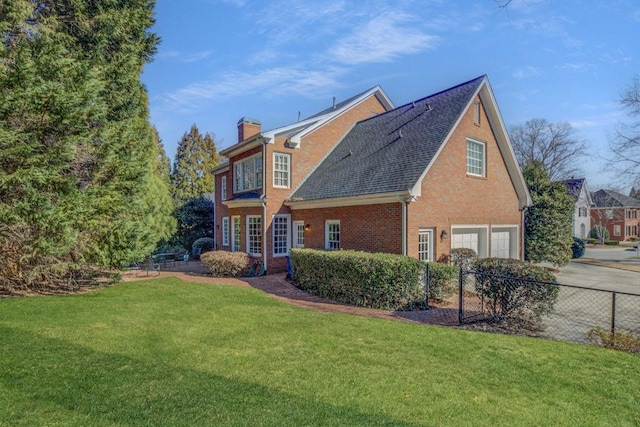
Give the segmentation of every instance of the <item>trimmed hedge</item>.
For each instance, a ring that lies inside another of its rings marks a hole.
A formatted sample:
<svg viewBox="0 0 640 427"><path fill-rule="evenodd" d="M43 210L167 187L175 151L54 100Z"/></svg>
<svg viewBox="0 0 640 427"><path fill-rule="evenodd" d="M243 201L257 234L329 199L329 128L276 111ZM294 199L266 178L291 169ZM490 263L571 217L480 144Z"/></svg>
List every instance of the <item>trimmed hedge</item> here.
<svg viewBox="0 0 640 427"><path fill-rule="evenodd" d="M548 314L553 310L559 291L558 286L553 285L558 282L554 275L546 268L514 259L486 258L476 261L476 291L483 297L487 308L494 319L512 329L519 330L540 330L542 316ZM532 281L545 282L547 283L537 283Z"/></svg>
<svg viewBox="0 0 640 427"><path fill-rule="evenodd" d="M293 248L290 255L294 273L294 279L298 287L314 295L350 305L390 310L409 309L423 304L425 300L425 290L423 282L425 263L419 260L401 255L347 251L325 251L310 249Z"/></svg>
<svg viewBox="0 0 640 427"><path fill-rule="evenodd" d="M215 277L240 277L246 275L250 267L250 259L248 254L243 252L213 251L200 254L200 261L210 272Z"/></svg>
<svg viewBox="0 0 640 427"><path fill-rule="evenodd" d="M620 242L618 241L609 240L605 240L604 243L604 245L612 246L616 246L620 244Z"/></svg>
<svg viewBox="0 0 640 427"><path fill-rule="evenodd" d="M428 263L429 273L429 299L443 300L448 298L455 294L459 286L459 267L435 262Z"/></svg>

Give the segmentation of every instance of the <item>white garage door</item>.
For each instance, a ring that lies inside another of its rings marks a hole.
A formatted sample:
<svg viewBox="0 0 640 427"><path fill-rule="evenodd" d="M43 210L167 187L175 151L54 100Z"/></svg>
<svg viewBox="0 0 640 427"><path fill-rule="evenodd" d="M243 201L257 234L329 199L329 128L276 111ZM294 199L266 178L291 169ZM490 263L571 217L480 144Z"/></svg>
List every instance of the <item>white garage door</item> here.
<svg viewBox="0 0 640 427"><path fill-rule="evenodd" d="M491 256L499 258L510 258L510 235L509 231L492 231L491 236Z"/></svg>
<svg viewBox="0 0 640 427"><path fill-rule="evenodd" d="M454 233L452 236L451 247L452 249L459 248L466 248L471 249L478 253L478 247L479 237L478 233Z"/></svg>

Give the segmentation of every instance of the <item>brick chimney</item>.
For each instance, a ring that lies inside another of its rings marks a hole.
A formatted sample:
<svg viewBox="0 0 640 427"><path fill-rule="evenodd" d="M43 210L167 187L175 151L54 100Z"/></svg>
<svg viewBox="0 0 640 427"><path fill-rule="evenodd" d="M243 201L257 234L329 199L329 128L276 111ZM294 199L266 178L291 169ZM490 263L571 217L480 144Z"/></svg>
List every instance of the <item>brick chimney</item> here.
<svg viewBox="0 0 640 427"><path fill-rule="evenodd" d="M259 120L246 117L244 117L239 120L237 124L238 130L238 142L241 142L246 139L257 134L261 132L261 124Z"/></svg>

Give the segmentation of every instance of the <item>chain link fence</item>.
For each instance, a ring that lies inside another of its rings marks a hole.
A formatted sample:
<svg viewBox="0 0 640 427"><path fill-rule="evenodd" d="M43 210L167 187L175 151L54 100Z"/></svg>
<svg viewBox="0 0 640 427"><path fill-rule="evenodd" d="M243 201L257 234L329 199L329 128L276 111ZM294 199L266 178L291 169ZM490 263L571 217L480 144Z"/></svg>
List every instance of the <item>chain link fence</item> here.
<svg viewBox="0 0 640 427"><path fill-rule="evenodd" d="M479 328L529 335L580 343L595 342L604 335L612 337L629 333L636 334L640 333L640 294L603 290L514 277L482 274L472 271L461 271L459 279L459 295L458 320L461 325L474 325Z"/></svg>

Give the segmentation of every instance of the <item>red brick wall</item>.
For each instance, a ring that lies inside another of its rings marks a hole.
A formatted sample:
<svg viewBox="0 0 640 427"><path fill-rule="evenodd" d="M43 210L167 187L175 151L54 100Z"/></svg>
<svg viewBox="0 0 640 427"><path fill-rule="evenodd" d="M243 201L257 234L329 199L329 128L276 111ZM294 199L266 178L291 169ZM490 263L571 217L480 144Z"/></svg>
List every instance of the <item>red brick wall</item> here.
<svg viewBox="0 0 640 427"><path fill-rule="evenodd" d="M418 257L418 228L434 228L434 260L449 254L451 237L451 225L521 225L521 214L518 207L518 199L484 109L481 108L480 126L474 124L473 106L470 107L444 147L422 183L421 189L422 195L416 201L408 205L408 255ZM476 177L466 174L466 148L467 136L486 143L486 177ZM448 232L448 239L440 239L442 229ZM519 235L520 248L522 243Z"/></svg>

